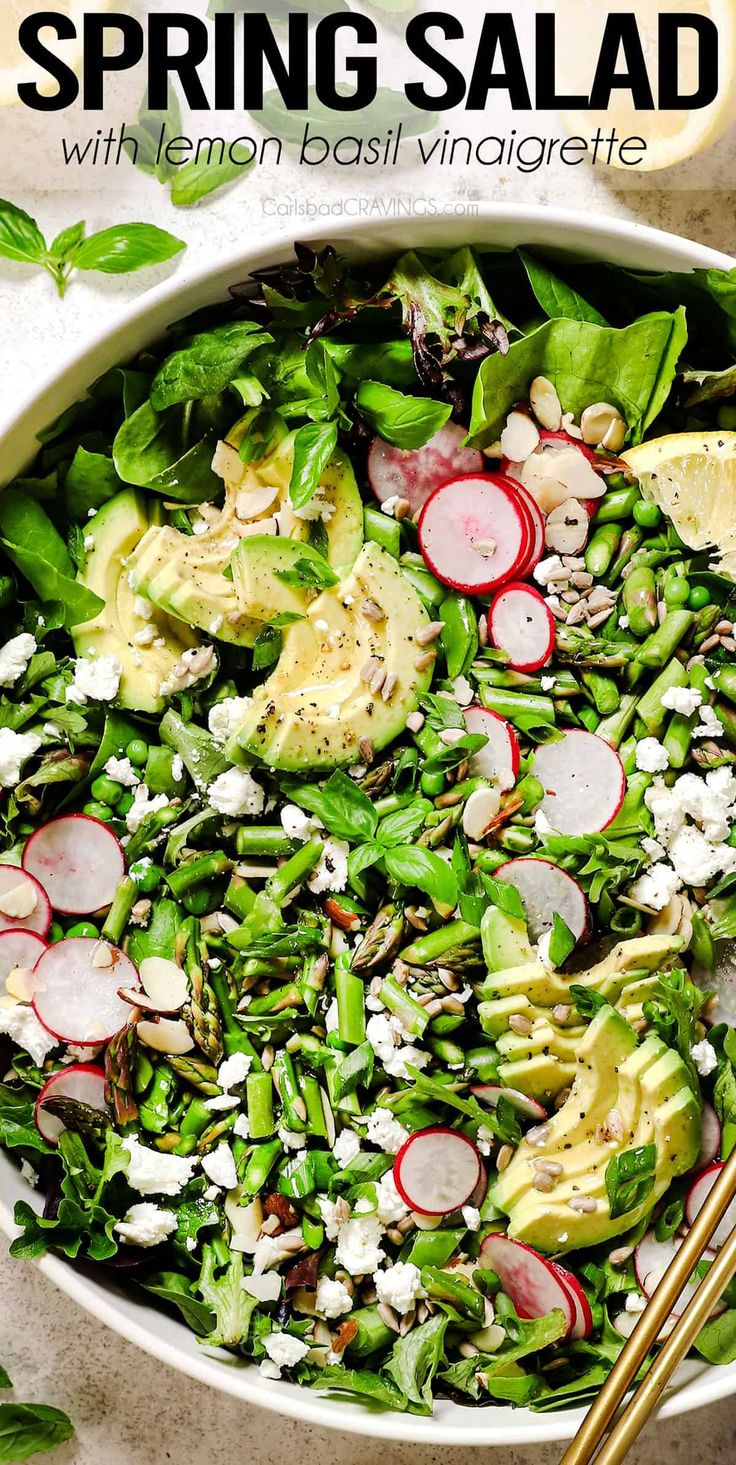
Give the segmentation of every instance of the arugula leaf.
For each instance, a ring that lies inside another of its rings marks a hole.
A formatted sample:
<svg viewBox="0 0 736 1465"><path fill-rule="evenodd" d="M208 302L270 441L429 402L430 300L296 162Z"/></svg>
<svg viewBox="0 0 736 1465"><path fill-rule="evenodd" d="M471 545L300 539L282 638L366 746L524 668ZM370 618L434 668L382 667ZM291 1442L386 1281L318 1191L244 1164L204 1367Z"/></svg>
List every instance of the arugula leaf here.
<svg viewBox="0 0 736 1465"><path fill-rule="evenodd" d="M682 385L681 398L681 405L686 408L693 408L717 401L732 399L736 393L736 366L731 365L721 370L707 371L685 370L680 374L679 380Z"/></svg>
<svg viewBox="0 0 736 1465"><path fill-rule="evenodd" d="M458 903L458 890L456 878L451 868L441 856L434 851L416 845L412 846L395 846L385 852L385 864L390 877L404 886L418 888L435 903L453 910Z"/></svg>
<svg viewBox="0 0 736 1465"><path fill-rule="evenodd" d="M72 1437L74 1431L70 1419L62 1410L49 1406L24 1403L2 1403L0 1407L0 1465L13 1465L35 1454L51 1450Z"/></svg>
<svg viewBox="0 0 736 1465"><path fill-rule="evenodd" d="M521 250L519 254L527 274L535 298L548 317L552 319L561 318L586 321L602 326L608 325L605 318L572 287L559 277L543 262Z"/></svg>
<svg viewBox="0 0 736 1465"><path fill-rule="evenodd" d="M309 503L317 490L337 446L337 423L333 421L307 423L298 429L294 437L294 448L293 463L289 489L289 498L293 508L298 509Z"/></svg>
<svg viewBox="0 0 736 1465"><path fill-rule="evenodd" d="M418 449L431 439L447 422L451 414L451 406L426 398L408 396L379 381L364 380L359 386L355 396L355 406L377 435L393 446L408 450Z"/></svg>
<svg viewBox="0 0 736 1465"><path fill-rule="evenodd" d="M259 347L274 343L271 335L258 329L253 321L235 321L216 326L205 332L196 334L181 348L168 357L159 368L151 385L150 404L157 413L175 405L218 394L231 383L246 359Z"/></svg>
<svg viewBox="0 0 736 1465"><path fill-rule="evenodd" d="M553 922L549 950L549 957L552 964L555 968L559 968L576 945L576 939L572 932L556 911L553 914Z"/></svg>
<svg viewBox="0 0 736 1465"><path fill-rule="evenodd" d="M372 840L378 824L378 817L371 801L363 791L346 773L338 769L331 776L324 785L289 785L288 796L296 803L318 817L332 836L353 843Z"/></svg>
<svg viewBox="0 0 736 1465"><path fill-rule="evenodd" d="M431 1414L432 1409L432 1386L434 1377L444 1357L444 1341L449 1319L444 1314L438 1313L396 1342L384 1370L409 1401L409 1413Z"/></svg>
<svg viewBox="0 0 736 1465"><path fill-rule="evenodd" d="M683 309L670 314L661 310L620 329L599 326L584 320L553 319L511 345L507 354L491 354L481 364L475 386L470 432L474 445L484 447L497 439L513 403L527 396L531 379L544 374L555 386L564 410L573 412L576 417L593 401L610 400L626 419L631 440L636 443L659 414L671 390L678 360L688 339Z"/></svg>
<svg viewBox="0 0 736 1465"><path fill-rule="evenodd" d="M136 222L110 227L91 235L80 244L73 254L73 267L85 271L89 270L111 274L120 274L132 272L165 262L186 248L183 241L155 225Z"/></svg>
<svg viewBox="0 0 736 1465"><path fill-rule="evenodd" d="M211 1334L216 1326L217 1318L213 1309L205 1302L201 1302L192 1295L190 1284L187 1278L179 1273L169 1272L153 1273L141 1284L145 1289L177 1309L191 1329L200 1336Z"/></svg>
<svg viewBox="0 0 736 1465"><path fill-rule="evenodd" d="M0 199L0 257L23 263L42 264L46 251L46 242L36 221L22 209L9 201Z"/></svg>
<svg viewBox="0 0 736 1465"><path fill-rule="evenodd" d="M34 1117L35 1091L26 1087L20 1088L0 1083L0 1143L7 1148L25 1148L45 1154L51 1153L51 1148L41 1136L36 1126Z"/></svg>

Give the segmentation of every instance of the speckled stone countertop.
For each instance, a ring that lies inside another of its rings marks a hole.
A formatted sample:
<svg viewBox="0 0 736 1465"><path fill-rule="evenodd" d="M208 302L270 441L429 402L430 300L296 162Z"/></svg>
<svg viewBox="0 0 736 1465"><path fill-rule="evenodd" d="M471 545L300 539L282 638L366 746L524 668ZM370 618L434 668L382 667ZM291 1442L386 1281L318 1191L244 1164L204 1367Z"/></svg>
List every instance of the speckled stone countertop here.
<svg viewBox="0 0 736 1465"><path fill-rule="evenodd" d="M289 172L252 174L232 191L189 213L175 210L157 184L128 167L104 176L82 169L77 176L58 167L58 143L45 118L19 118L15 108L0 113L0 191L38 216L48 237L83 215L92 229L125 219L146 218L182 234L190 244L181 273L264 236L298 236L306 227L298 208L309 200L328 208L348 194L369 199L410 191L461 205L465 199L544 204L646 222L727 251L732 250L736 176L731 144L670 172L667 178L633 179L583 166L569 171L563 181L551 169L530 175L466 173L380 176ZM374 1465L379 1449L382 1465L412 1460L413 1465L476 1465L478 1451L405 1447L318 1430L261 1411L207 1389L137 1351L80 1310L30 1264L9 1261L0 1242L0 1355L22 1397L54 1404L70 1412L77 1436L51 1457L56 1465L159 1465L186 1460L187 1465L212 1465L212 1460L279 1465L298 1459L302 1465ZM39 373L46 374L166 271L125 279L89 277L74 284L65 302L57 302L49 278L0 261L0 430L12 420L20 395L28 395ZM736 1453L733 1403L727 1403L651 1426L631 1456L632 1465L733 1465ZM500 1449L493 1456L503 1465L553 1465L562 1452L558 1445ZM290 214L274 217L274 200L289 202ZM328 234L329 215L321 219Z"/></svg>

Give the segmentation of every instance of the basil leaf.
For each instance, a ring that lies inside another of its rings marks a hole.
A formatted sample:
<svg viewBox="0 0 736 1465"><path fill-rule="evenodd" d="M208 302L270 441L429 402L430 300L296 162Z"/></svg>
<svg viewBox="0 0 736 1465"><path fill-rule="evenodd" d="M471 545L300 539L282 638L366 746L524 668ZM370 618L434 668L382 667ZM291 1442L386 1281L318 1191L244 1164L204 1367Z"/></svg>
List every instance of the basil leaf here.
<svg viewBox="0 0 736 1465"><path fill-rule="evenodd" d="M266 625L257 635L252 650L252 665L254 670L262 670L277 662L281 654L283 640L280 628L272 625Z"/></svg>
<svg viewBox="0 0 736 1465"><path fill-rule="evenodd" d="M0 1388L12 1388L12 1383L5 1369L0 1364Z"/></svg>
<svg viewBox="0 0 736 1465"><path fill-rule="evenodd" d="M520 249L519 254L527 274L533 292L537 301L548 317L586 321L602 326L608 325L605 318L572 287L560 278L545 264Z"/></svg>
<svg viewBox="0 0 736 1465"><path fill-rule="evenodd" d="M432 803L425 799L414 799L410 805L384 817L377 828L376 839L382 846L389 847L410 843L419 833L423 827L427 816L433 809Z"/></svg>
<svg viewBox="0 0 736 1465"><path fill-rule="evenodd" d="M189 207L218 190L241 179L253 166L253 160L240 163L228 156L220 160L194 159L178 168L171 176L170 193L172 204L182 207Z"/></svg>
<svg viewBox="0 0 736 1465"><path fill-rule="evenodd" d="M92 235L82 242L74 257L74 268L113 274L120 274L132 272L168 261L186 247L183 241L154 225L142 223L131 223L109 227Z"/></svg>
<svg viewBox="0 0 736 1465"><path fill-rule="evenodd" d="M290 570L275 571L275 578L287 586L294 588L305 588L321 590L336 585L340 580L326 560L312 551L306 546L304 554L297 559Z"/></svg>
<svg viewBox="0 0 736 1465"><path fill-rule="evenodd" d="M562 965L576 944L576 939L572 932L556 911L553 914L553 922L549 948L549 958L555 969Z"/></svg>
<svg viewBox="0 0 736 1465"><path fill-rule="evenodd" d="M37 1453L49 1451L70 1438L74 1432L70 1419L63 1411L49 1406L20 1403L6 1403L0 1405L0 1465L13 1465Z"/></svg>
<svg viewBox="0 0 736 1465"><path fill-rule="evenodd" d="M337 445L337 425L335 421L325 422L311 422L299 428L294 437L294 454L289 490L289 497L293 508L302 508L312 499Z"/></svg>
<svg viewBox="0 0 736 1465"><path fill-rule="evenodd" d="M451 414L451 406L426 398L408 396L380 382L368 380L361 383L355 397L356 407L377 435L390 444L401 449L412 450L420 448L444 426Z"/></svg>
<svg viewBox="0 0 736 1465"><path fill-rule="evenodd" d="M632 441L638 442L664 406L674 381L677 363L687 341L687 329L682 308L671 314L660 310L621 329L606 328L583 320L553 319L512 344L507 354L489 355L481 364L475 384L470 432L474 445L483 447L496 440L514 403L527 396L531 379L541 374L553 381L564 410L578 416L594 400L610 401L625 417Z"/></svg>
<svg viewBox="0 0 736 1465"><path fill-rule="evenodd" d="M402 885L418 888L435 902L454 909L458 899L457 881L449 865L435 852L419 846L403 846L388 850L385 854L386 867L390 877Z"/></svg>
<svg viewBox="0 0 736 1465"><path fill-rule="evenodd" d="M75 224L66 228L59 233L52 242L48 249L49 256L59 263L66 263L83 239L86 226L84 221L80 221Z"/></svg>
<svg viewBox="0 0 736 1465"><path fill-rule="evenodd" d="M22 209L6 200L0 200L0 256L18 262L42 264L46 251L45 239L36 221Z"/></svg>
<svg viewBox="0 0 736 1465"><path fill-rule="evenodd" d="M655 1144L647 1144L613 1156L606 1167L605 1180L611 1218L616 1218L634 1210L644 1202L654 1187L657 1162L657 1148Z"/></svg>
<svg viewBox="0 0 736 1465"><path fill-rule="evenodd" d="M288 792L293 801L317 816L333 836L355 843L373 840L379 818L369 798L347 774L337 769L322 788L316 785L290 787Z"/></svg>
<svg viewBox="0 0 736 1465"><path fill-rule="evenodd" d="M485 874L482 881L493 905L514 919L526 922L526 914L521 896L517 888L509 881L496 878Z"/></svg>
<svg viewBox="0 0 736 1465"><path fill-rule="evenodd" d="M218 394L232 382L246 358L258 347L273 343L273 336L259 331L255 323L250 321L237 321L213 327L210 331L197 334L181 349L175 352L164 361L153 379L150 395L152 409L160 411L177 404Z"/></svg>

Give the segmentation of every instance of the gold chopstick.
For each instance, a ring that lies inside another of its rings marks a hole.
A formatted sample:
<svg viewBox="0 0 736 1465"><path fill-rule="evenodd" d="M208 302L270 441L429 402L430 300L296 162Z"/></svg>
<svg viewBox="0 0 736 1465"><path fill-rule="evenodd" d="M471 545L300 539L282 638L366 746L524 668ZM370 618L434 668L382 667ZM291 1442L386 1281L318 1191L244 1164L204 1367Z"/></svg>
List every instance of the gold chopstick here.
<svg viewBox="0 0 736 1465"><path fill-rule="evenodd" d="M736 1193L736 1150L734 1150L686 1237L641 1316L595 1401L562 1459L561 1465L589 1465L618 1408L705 1250L715 1229ZM719 1264L723 1253L732 1258L731 1237L718 1258ZM727 1261L720 1269L707 1295L727 1270ZM709 1282L716 1272L715 1263L704 1282ZM703 1283L689 1307L699 1300ZM606 1465L622 1457L613 1455ZM646 1413L637 1427L636 1434L646 1418ZM658 1394L648 1403L651 1410ZM690 1315L688 1307L681 1321ZM677 1328L670 1337L675 1338ZM723 1281L720 1290L727 1284Z"/></svg>

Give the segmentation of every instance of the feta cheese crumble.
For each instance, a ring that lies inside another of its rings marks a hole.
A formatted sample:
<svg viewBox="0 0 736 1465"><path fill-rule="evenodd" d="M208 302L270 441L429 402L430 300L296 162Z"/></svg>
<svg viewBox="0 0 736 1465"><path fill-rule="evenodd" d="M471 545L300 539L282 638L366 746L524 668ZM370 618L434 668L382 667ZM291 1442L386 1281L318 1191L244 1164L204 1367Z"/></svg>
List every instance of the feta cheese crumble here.
<svg viewBox="0 0 736 1465"><path fill-rule="evenodd" d="M403 1043L402 1039L407 1033L399 1019L394 1016L389 1016L382 1010L370 1018L366 1027L366 1037L379 1061L390 1076L405 1080L409 1078L407 1063L418 1069L423 1069L429 1061L429 1055L412 1045Z"/></svg>
<svg viewBox="0 0 736 1465"><path fill-rule="evenodd" d="M177 1218L173 1212L160 1208L152 1202L141 1202L130 1207L123 1219L115 1223L114 1229L125 1243L142 1248L151 1248L166 1240L177 1228Z"/></svg>
<svg viewBox="0 0 736 1465"><path fill-rule="evenodd" d="M123 669L121 663L117 657L111 654L103 654L92 659L82 658L75 659L73 683L66 689L66 702L84 707L88 700L99 701L111 701L117 696Z"/></svg>
<svg viewBox="0 0 736 1465"><path fill-rule="evenodd" d="M207 797L209 804L219 813L234 818L259 815L264 808L265 796L262 786L245 770L232 767L220 774L208 788Z"/></svg>
<svg viewBox="0 0 736 1465"><path fill-rule="evenodd" d="M58 1040L43 1027L31 1006L18 1003L6 1006L0 1001L0 1034L5 1034L20 1047L27 1050L36 1065L40 1067L50 1052L58 1046Z"/></svg>
<svg viewBox="0 0 736 1465"><path fill-rule="evenodd" d="M170 801L165 794L152 795L146 784L140 784L134 789L133 802L125 817L127 830L131 833L136 833L145 817L168 806Z"/></svg>
<svg viewBox="0 0 736 1465"><path fill-rule="evenodd" d="M227 1190L234 1189L237 1185L237 1175L234 1158L228 1143L222 1142L212 1151L202 1158L202 1168L210 1181L215 1185Z"/></svg>
<svg viewBox="0 0 736 1465"><path fill-rule="evenodd" d="M208 716L208 726L213 738L220 746L224 746L230 738L236 734L252 704L252 698L246 697L234 697L218 701L210 710Z"/></svg>
<svg viewBox="0 0 736 1465"><path fill-rule="evenodd" d="M37 734L26 732L18 732L8 727L0 728L0 788L15 787L20 781L22 764L40 748L42 740Z"/></svg>
<svg viewBox="0 0 736 1465"><path fill-rule="evenodd" d="M129 757L120 757L110 756L104 766L104 772L112 779L124 787L132 788L140 784L140 776L134 768Z"/></svg>
<svg viewBox="0 0 736 1465"><path fill-rule="evenodd" d="M353 1304L353 1299L348 1289L342 1281L324 1276L319 1279L315 1301L315 1309L318 1314L327 1319L335 1319L351 1311Z"/></svg>
<svg viewBox="0 0 736 1465"><path fill-rule="evenodd" d="M347 1167L361 1150L360 1138L353 1130L345 1128L337 1137L333 1146L333 1153L341 1168Z"/></svg>
<svg viewBox="0 0 736 1465"><path fill-rule="evenodd" d="M352 1277L376 1272L385 1254L380 1244L383 1234L383 1226L375 1213L353 1217L341 1226L337 1237L335 1258L337 1265L343 1267Z"/></svg>
<svg viewBox="0 0 736 1465"><path fill-rule="evenodd" d="M688 717L694 714L702 703L702 693L698 689L687 687L670 687L665 690L661 698L662 706L679 714Z"/></svg>
<svg viewBox="0 0 736 1465"><path fill-rule="evenodd" d="M195 1159L158 1151L141 1144L135 1136L126 1136L122 1141L122 1148L128 1152L127 1179L129 1185L143 1195L164 1195L172 1197L179 1194L192 1177L197 1163Z"/></svg>
<svg viewBox="0 0 736 1465"><path fill-rule="evenodd" d="M708 1040L704 1039L692 1047L691 1051L693 1060L700 1076L706 1078L718 1067L717 1055L713 1046Z"/></svg>
<svg viewBox="0 0 736 1465"><path fill-rule="evenodd" d="M424 1295L419 1268L411 1263L398 1262L383 1271L375 1271L374 1282L379 1301L392 1307L402 1317L411 1310L416 1300Z"/></svg>
<svg viewBox="0 0 736 1465"><path fill-rule="evenodd" d="M269 1333L262 1341L269 1358L276 1367L276 1374L268 1373L268 1377L279 1377L281 1368L292 1367L305 1358L310 1349L310 1345L295 1337L284 1332Z"/></svg>
<svg viewBox="0 0 736 1465"><path fill-rule="evenodd" d="M228 1093L239 1084L243 1083L249 1072L252 1065L252 1057L244 1053L235 1052L221 1063L218 1071L217 1080L224 1093Z"/></svg>
<svg viewBox="0 0 736 1465"><path fill-rule="evenodd" d="M649 910L659 912L667 906L672 897L679 889L682 882L674 870L664 862L653 865L638 878L629 888L629 897L637 903Z"/></svg>
<svg viewBox="0 0 736 1465"><path fill-rule="evenodd" d="M348 860L351 846L346 842L332 837L325 840L319 862L307 881L310 890L317 895L325 893L343 891L348 883Z"/></svg>
<svg viewBox="0 0 736 1465"><path fill-rule="evenodd" d="M280 813L280 821L285 834L290 838L303 842L307 842L323 829L321 822L315 817L308 814L297 805L286 803Z"/></svg>
<svg viewBox="0 0 736 1465"><path fill-rule="evenodd" d="M33 635L28 633L21 633L8 641L0 650L0 687L12 687L25 673L29 663L37 648L37 644Z"/></svg>
<svg viewBox="0 0 736 1465"><path fill-rule="evenodd" d="M397 1154L408 1137L408 1131L396 1120L391 1112L385 1108L377 1107L369 1117L366 1132L366 1139L387 1154Z"/></svg>
<svg viewBox="0 0 736 1465"><path fill-rule="evenodd" d="M649 773L657 773L665 771L669 765L669 756L663 744L653 737L647 737L639 741L636 748L636 766L638 770Z"/></svg>

